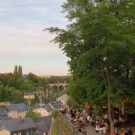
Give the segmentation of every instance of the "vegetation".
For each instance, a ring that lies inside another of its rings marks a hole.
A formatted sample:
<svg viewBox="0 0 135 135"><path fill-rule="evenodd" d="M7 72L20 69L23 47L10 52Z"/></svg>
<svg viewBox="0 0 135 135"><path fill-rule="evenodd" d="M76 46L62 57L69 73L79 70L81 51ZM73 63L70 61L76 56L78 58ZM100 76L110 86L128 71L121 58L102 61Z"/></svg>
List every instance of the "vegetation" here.
<svg viewBox="0 0 135 135"><path fill-rule="evenodd" d="M77 131L75 127L73 127L70 121L66 116L59 113L58 113L57 117L53 118L52 119L51 127L50 131L51 129L50 134L53 135L78 135L79 133L78 129Z"/></svg>
<svg viewBox="0 0 135 135"><path fill-rule="evenodd" d="M27 101L31 103L32 104L36 104L34 103L39 102L39 97L41 97L43 102L48 102L56 99L57 95L57 93L56 95L57 90L53 91L53 89L47 84L51 83L55 83L59 82L62 83L66 82L67 84L70 80L70 77L66 76L58 77L53 76L49 78L43 78L32 73L28 73L30 74L24 76L23 73L22 68L19 64L19 66L16 65L14 69L13 73L8 73L0 74L0 102L2 102L7 101L13 103L25 102L24 98L23 97L24 92L35 92L36 94L36 98L33 100L31 100ZM45 96L42 96L41 93L44 93ZM60 90L59 95L61 95L62 91L61 92Z"/></svg>
<svg viewBox="0 0 135 135"><path fill-rule="evenodd" d="M52 117L55 118L56 118L56 117L58 114L58 110L56 109L54 109L51 114Z"/></svg>
<svg viewBox="0 0 135 135"><path fill-rule="evenodd" d="M51 135L59 135L57 134L57 130L56 123L53 121L52 121L51 126Z"/></svg>
<svg viewBox="0 0 135 135"><path fill-rule="evenodd" d="M26 117L31 117L29 118L34 119L32 120L36 122L39 117L41 117L40 113L32 112L27 112Z"/></svg>
<svg viewBox="0 0 135 135"><path fill-rule="evenodd" d="M70 70L73 77L68 93L74 101L78 104L83 106L87 102L99 109L105 106L108 108L108 112L109 116L111 133L114 131L113 115L113 111L114 107L122 108L126 98L126 102L125 111L128 113L133 113L134 108L135 104L135 82L134 84L135 78L135 40L134 36L135 26L135 14L131 14L135 12L135 0L124 0L120 1L114 0L102 0L94 2L93 0L67 0L63 5L63 12L67 13L67 18L70 22L70 23L65 30L53 27L47 29L51 33L57 34L56 38L53 41L60 44L60 47L66 54L70 59L68 63L70 66ZM130 112L127 106L130 102Z"/></svg>
<svg viewBox="0 0 135 135"><path fill-rule="evenodd" d="M63 83L70 83L71 76L70 78L70 76L49 76L51 77L47 79L47 82L50 83L60 83L58 82Z"/></svg>

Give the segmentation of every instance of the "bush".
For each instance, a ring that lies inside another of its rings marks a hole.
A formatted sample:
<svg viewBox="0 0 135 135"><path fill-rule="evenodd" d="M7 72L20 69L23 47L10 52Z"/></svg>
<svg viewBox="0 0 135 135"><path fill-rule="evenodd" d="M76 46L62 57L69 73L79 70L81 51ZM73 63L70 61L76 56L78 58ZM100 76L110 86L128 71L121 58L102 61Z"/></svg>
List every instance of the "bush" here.
<svg viewBox="0 0 135 135"><path fill-rule="evenodd" d="M51 114L53 118L57 118L55 117L59 114L58 113L57 109L54 109Z"/></svg>

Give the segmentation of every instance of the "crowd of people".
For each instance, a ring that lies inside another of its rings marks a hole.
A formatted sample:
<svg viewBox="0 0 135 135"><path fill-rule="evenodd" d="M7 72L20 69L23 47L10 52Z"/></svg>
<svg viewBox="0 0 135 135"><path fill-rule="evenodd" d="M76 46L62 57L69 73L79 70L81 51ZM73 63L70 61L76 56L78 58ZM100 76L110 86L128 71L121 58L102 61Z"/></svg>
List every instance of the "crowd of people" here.
<svg viewBox="0 0 135 135"><path fill-rule="evenodd" d="M94 114L92 109L86 110L75 109L71 109L69 112L71 116L71 123L72 123L74 127L79 128L77 129L81 132L86 132L83 130L85 130L84 128L86 124L89 126L93 126L95 130L95 133L98 134L107 133L108 130L109 132L109 121L107 117L107 114L104 115L104 119L102 119L98 117Z"/></svg>
<svg viewBox="0 0 135 135"><path fill-rule="evenodd" d="M82 110L78 109L71 109L69 112L71 116L71 122L74 127L78 129L79 132L84 132L84 128L85 120L82 113Z"/></svg>
<svg viewBox="0 0 135 135"><path fill-rule="evenodd" d="M102 116L100 117L95 115L93 110L94 110L93 108L85 109L72 109L62 108L61 112L64 114L68 111L71 117L71 122L72 126L78 130L79 132L84 134L86 131L86 125L88 126L92 126L94 128L95 132L96 135L103 135L107 134L109 135L109 121L107 109L103 109L102 112ZM121 134L118 129L123 128L126 121L126 119L122 113L117 109L115 109L114 112L114 122L115 130L113 134L114 135L133 135L133 133L131 129L129 129L131 128L125 129L124 134Z"/></svg>

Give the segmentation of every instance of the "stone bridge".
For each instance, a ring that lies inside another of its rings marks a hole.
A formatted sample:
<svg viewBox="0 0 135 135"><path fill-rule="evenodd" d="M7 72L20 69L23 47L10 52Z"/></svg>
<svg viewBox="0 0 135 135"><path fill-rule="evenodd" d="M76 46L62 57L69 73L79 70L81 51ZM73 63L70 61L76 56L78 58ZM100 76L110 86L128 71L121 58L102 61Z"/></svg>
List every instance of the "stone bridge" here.
<svg viewBox="0 0 135 135"><path fill-rule="evenodd" d="M48 84L52 89L53 90L66 90L66 88L68 84L66 83L50 83L52 84Z"/></svg>

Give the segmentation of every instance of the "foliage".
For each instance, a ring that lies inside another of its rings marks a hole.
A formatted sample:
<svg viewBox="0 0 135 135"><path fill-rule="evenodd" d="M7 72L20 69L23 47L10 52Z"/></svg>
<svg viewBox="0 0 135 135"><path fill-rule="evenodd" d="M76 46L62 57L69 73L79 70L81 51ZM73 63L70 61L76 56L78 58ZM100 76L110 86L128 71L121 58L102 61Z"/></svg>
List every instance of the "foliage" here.
<svg viewBox="0 0 135 135"><path fill-rule="evenodd" d="M38 78L35 74L31 73L29 73L28 76L28 80L32 81L34 83L38 83Z"/></svg>
<svg viewBox="0 0 135 135"><path fill-rule="evenodd" d="M79 105L78 102L76 102L73 98L69 98L67 102L67 105L73 108L79 108L83 109L82 106L82 104Z"/></svg>
<svg viewBox="0 0 135 135"><path fill-rule="evenodd" d="M96 108L93 110L95 115L100 117L101 119L102 117L102 115L101 108Z"/></svg>
<svg viewBox="0 0 135 135"><path fill-rule="evenodd" d="M8 84L8 82L12 76L12 73L6 73L4 74L0 74L0 80L2 83L4 87Z"/></svg>
<svg viewBox="0 0 135 135"><path fill-rule="evenodd" d="M1 103L4 99L4 88L2 83L0 81L0 101Z"/></svg>
<svg viewBox="0 0 135 135"><path fill-rule="evenodd" d="M23 96L24 92L28 92L43 93L43 95L41 95L35 94L37 95L35 99L33 100L29 100L31 104L35 104L35 103L39 102L39 97L42 96L42 98L43 102L47 102L56 100L57 94L52 92L52 90L48 84L51 83L63 82L63 84L66 80L66 84L70 79L70 77L62 76L58 76L58 77L53 76L49 78L44 78L36 75L32 73L29 73L24 79L22 73L23 73L22 68L19 64L19 66L16 65L14 68L14 69L13 73L6 73L0 74L0 101L7 101L13 103L25 102L26 100L23 99ZM62 93L62 92L61 90L59 93L59 97Z"/></svg>
<svg viewBox="0 0 135 135"><path fill-rule="evenodd" d="M40 113L32 112L27 112L26 117L30 117L32 119L36 122L39 117L41 117Z"/></svg>
<svg viewBox="0 0 135 135"><path fill-rule="evenodd" d="M54 121L51 123L51 135L57 135L57 131L56 124Z"/></svg>
<svg viewBox="0 0 135 135"><path fill-rule="evenodd" d="M19 103L24 101L23 97L23 93L21 91L17 90L13 87L11 87L6 89L5 88L4 97L4 101L10 102L13 103Z"/></svg>
<svg viewBox="0 0 135 135"><path fill-rule="evenodd" d="M13 73L14 77L22 77L22 68L19 64L19 66L15 65L14 72Z"/></svg>
<svg viewBox="0 0 135 135"><path fill-rule="evenodd" d="M77 0L73 1L71 0L67 0L63 5L63 12L67 13L67 17L71 22L65 30L54 27L48 28L49 32L57 34L56 38L53 41L60 44L60 47L66 54L70 59L68 63L70 66L70 70L73 75L73 79L68 92L71 97L78 103L83 105L87 102L97 107L108 106L108 111L111 129L112 132L114 130L113 121L113 107L121 105L122 101L125 96L135 99L134 83L135 71L135 40L134 36L135 32L135 14L130 14L135 12L135 0L122 0L119 4L117 1L107 0L102 1L95 3L91 0Z"/></svg>
<svg viewBox="0 0 135 135"><path fill-rule="evenodd" d="M40 102L38 97L39 96L35 95L35 99L28 100L28 103L29 101L31 105L35 105L35 104Z"/></svg>
<svg viewBox="0 0 135 135"><path fill-rule="evenodd" d="M71 77L69 76L51 76L48 78L46 78L46 81L49 83L59 83L57 82L62 83L70 83L70 81Z"/></svg>
<svg viewBox="0 0 135 135"><path fill-rule="evenodd" d="M56 109L54 109L51 114L52 117L55 118L56 118L58 114L58 110Z"/></svg>

